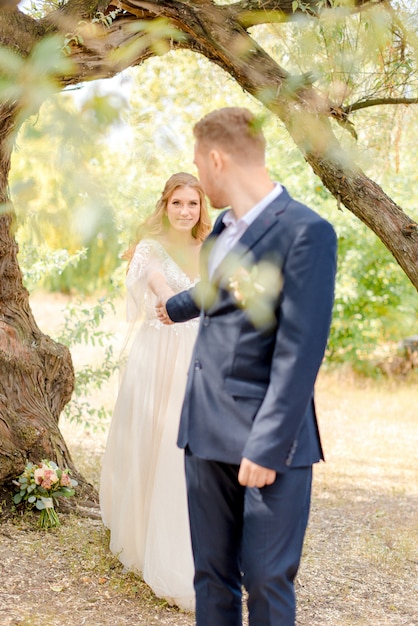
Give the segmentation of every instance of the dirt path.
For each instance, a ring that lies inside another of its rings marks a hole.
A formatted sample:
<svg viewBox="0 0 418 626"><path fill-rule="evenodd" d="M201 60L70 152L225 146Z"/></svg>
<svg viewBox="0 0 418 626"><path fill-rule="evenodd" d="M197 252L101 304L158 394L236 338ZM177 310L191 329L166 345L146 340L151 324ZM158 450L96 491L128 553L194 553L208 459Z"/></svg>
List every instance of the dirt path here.
<svg viewBox="0 0 418 626"><path fill-rule="evenodd" d="M322 374L318 383L317 402L327 461L315 468L313 503L302 563L297 582L298 598L298 626L417 626L418 469L416 455L418 436L416 385L400 383L393 385L379 383L367 384L352 380L349 376ZM5 515L6 506L0 500L0 626L153 626L159 624L186 626L194 624L193 615L184 613L156 598L140 578L124 572L118 561L108 550L108 534L100 521L61 513L62 527L48 531L36 530L36 521L29 514L11 519ZM90 431L64 422L61 427L77 467L96 486L107 432Z"/></svg>
<svg viewBox="0 0 418 626"><path fill-rule="evenodd" d="M319 476L303 560L297 584L299 605L298 626L331 626L366 625L411 626L417 623L416 559L413 555L413 535L416 522L416 504L404 493L382 493L371 496L369 491L353 485L351 489L335 490ZM133 575L124 573L119 563L107 550L108 536L100 521L61 515L63 526L52 531L37 531L31 519L3 523L0 529L0 624L6 626L113 626L126 625L151 626L159 624L186 626L194 624L193 615L184 613L155 598L146 585Z"/></svg>
<svg viewBox="0 0 418 626"><path fill-rule="evenodd" d="M0 531L0 577L2 582L0 594L0 624L6 626L20 625L25 626L105 626L133 625L150 626L161 624L192 625L192 617L155 600L145 585L133 577L122 574L120 569L105 553L105 534L100 522L86 519L70 519L65 516L61 529L47 532L31 530L25 525L3 524Z"/></svg>

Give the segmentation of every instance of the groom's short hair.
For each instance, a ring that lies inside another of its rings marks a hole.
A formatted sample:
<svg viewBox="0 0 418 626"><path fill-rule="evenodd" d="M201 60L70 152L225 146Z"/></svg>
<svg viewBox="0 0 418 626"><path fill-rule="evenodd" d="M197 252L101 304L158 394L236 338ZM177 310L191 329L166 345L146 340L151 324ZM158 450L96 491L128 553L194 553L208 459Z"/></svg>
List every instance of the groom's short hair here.
<svg viewBox="0 0 418 626"><path fill-rule="evenodd" d="M262 131L260 119L256 115L246 108L236 107L226 107L211 112L202 118L193 128L195 138L201 148L209 150L214 147L219 148L230 154L237 160L259 160L264 162L265 146L266 142Z"/></svg>

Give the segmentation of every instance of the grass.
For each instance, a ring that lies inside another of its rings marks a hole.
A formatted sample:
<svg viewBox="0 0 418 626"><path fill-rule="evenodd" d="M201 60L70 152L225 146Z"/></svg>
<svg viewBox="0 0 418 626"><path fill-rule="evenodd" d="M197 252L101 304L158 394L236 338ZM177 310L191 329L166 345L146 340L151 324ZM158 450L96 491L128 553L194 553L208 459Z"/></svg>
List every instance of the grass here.
<svg viewBox="0 0 418 626"><path fill-rule="evenodd" d="M416 580L418 525L418 482L417 445L418 425L416 405L417 398L416 383L371 382L355 378L348 374L320 375L317 391L317 401L327 462L316 467L312 511L305 549L305 555L299 575L300 624L327 624L346 626L366 624L380 625L415 624L418 612Z"/></svg>

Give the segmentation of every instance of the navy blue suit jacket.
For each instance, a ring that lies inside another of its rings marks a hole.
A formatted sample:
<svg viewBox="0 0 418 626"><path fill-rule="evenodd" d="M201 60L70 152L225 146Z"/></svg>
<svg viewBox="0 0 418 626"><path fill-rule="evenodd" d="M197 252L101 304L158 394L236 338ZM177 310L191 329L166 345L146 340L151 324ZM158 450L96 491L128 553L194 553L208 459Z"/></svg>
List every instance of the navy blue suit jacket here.
<svg viewBox="0 0 418 626"><path fill-rule="evenodd" d="M284 189L244 233L239 242L219 266L211 280L207 279L207 256L212 241L223 229L222 214L218 219L212 232L202 248L202 279L197 289L177 294L167 301L167 310L171 319L180 322L200 315L200 325L189 372L177 444L183 448L188 445L193 454L206 459L239 464L243 456L258 464L283 473L291 467L303 467L319 461L323 456L314 406L314 383L325 351L331 319L336 267L336 237L332 226L312 210L292 198ZM267 262L280 269L283 282L281 290L269 303L272 316L264 323L254 323L245 306L240 305L231 287L231 266L241 265L250 271L261 263Z"/></svg>

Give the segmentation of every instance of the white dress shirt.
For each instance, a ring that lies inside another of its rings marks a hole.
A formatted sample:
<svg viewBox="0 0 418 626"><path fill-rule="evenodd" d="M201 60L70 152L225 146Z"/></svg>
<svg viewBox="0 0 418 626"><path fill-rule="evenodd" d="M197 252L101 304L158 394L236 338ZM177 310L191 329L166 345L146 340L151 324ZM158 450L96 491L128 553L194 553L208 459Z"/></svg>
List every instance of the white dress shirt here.
<svg viewBox="0 0 418 626"><path fill-rule="evenodd" d="M214 272L226 255L236 244L247 229L270 203L282 193L282 186L276 182L274 188L259 202L241 218L237 220L232 209L225 213L223 220L225 227L218 237L210 253L208 262L209 268L209 277L212 278Z"/></svg>

